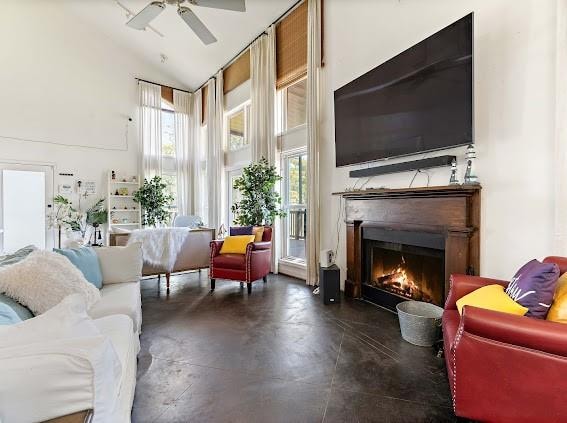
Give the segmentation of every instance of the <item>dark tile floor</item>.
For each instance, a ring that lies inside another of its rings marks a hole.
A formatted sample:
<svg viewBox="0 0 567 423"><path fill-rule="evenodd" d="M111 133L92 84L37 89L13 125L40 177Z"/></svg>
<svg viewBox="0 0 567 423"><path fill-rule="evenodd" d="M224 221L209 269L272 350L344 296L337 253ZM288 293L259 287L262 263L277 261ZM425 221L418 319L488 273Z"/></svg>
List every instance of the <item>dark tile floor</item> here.
<svg viewBox="0 0 567 423"><path fill-rule="evenodd" d="M250 296L234 282L218 281L214 294L210 295L207 272L174 275L168 297L163 285L158 290L157 279L143 280L142 289L144 322L133 418L135 422L454 422L443 360L435 357L432 349L413 346L401 340L396 315L361 301L347 300L338 305L324 306L304 283L288 277L270 275L268 283L255 282Z"/></svg>

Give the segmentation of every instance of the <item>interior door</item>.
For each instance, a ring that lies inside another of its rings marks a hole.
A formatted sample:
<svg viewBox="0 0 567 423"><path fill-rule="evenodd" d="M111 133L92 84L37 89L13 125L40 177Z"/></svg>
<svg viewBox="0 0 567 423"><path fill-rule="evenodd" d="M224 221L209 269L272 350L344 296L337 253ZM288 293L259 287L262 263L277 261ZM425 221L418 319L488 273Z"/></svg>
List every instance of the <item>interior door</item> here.
<svg viewBox="0 0 567 423"><path fill-rule="evenodd" d="M41 249L51 249L53 245L52 230L48 228L47 215L52 211L53 187L53 167L40 165L3 163L0 162L0 254L11 253L22 247L32 244Z"/></svg>

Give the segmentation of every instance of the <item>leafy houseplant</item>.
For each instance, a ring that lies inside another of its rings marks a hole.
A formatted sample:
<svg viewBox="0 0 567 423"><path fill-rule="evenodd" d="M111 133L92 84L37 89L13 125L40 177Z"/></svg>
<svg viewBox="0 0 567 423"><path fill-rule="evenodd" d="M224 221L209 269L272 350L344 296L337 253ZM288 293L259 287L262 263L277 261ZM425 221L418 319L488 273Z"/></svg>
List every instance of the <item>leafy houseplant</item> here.
<svg viewBox="0 0 567 423"><path fill-rule="evenodd" d="M58 229L58 244L61 248L61 235L63 231L68 232L80 232L82 238L84 237L88 227L91 226L96 229L101 225L107 223L107 212L104 206L104 199L100 199L84 212L81 211L79 200L79 209L74 208L70 200L61 195L54 196L55 212L50 215L49 220L49 226Z"/></svg>
<svg viewBox="0 0 567 423"><path fill-rule="evenodd" d="M242 175L234 181L233 188L238 190L241 195L241 200L230 207L235 216L234 223L242 226L259 225L271 225L277 217L286 217L286 212L280 208L281 198L279 194L274 191L275 183L282 179L276 172L275 166L270 165L264 157L259 162L253 163L243 169Z"/></svg>
<svg viewBox="0 0 567 423"><path fill-rule="evenodd" d="M143 210L143 226L154 226L168 221L170 217L167 209L169 204L173 201L173 197L166 192L167 184L163 182L161 176L155 176L149 180L145 179L141 188L134 193L134 201L138 202Z"/></svg>

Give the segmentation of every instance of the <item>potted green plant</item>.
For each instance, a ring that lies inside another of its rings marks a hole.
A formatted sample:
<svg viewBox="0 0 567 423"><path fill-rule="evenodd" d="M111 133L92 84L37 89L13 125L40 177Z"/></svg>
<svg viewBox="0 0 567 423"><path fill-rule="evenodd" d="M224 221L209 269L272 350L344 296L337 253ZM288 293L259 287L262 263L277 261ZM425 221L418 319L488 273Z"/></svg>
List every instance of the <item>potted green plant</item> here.
<svg viewBox="0 0 567 423"><path fill-rule="evenodd" d="M158 225L169 221L170 217L168 210L169 204L173 201L173 197L167 193L167 185L160 176L155 176L149 180L145 179L141 188L134 193L134 200L140 204L143 212L143 225L155 227Z"/></svg>
<svg viewBox="0 0 567 423"><path fill-rule="evenodd" d="M234 181L233 188L239 190L242 199L231 206L232 213L235 215L234 223L243 226L252 226L272 225L277 217L286 217L286 212L280 208L281 198L279 194L274 190L276 183L281 180L281 176L277 174L275 166L270 165L264 157L259 161L251 164L243 169L242 175Z"/></svg>

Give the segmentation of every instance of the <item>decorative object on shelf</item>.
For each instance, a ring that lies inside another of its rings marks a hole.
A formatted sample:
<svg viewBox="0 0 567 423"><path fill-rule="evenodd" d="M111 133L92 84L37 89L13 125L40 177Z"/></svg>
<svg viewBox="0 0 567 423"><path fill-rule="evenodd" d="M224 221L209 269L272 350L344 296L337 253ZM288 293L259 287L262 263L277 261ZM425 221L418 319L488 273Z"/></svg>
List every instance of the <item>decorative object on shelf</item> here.
<svg viewBox="0 0 567 423"><path fill-rule="evenodd" d="M271 225L277 217L284 217L288 214L280 207L281 197L274 189L276 183L283 178L277 174L275 166L270 165L263 156L259 162L253 163L244 168L241 176L234 181L233 188L239 191L242 199L231 206L231 210L235 217L234 223L241 226L254 226Z"/></svg>
<svg viewBox="0 0 567 423"><path fill-rule="evenodd" d="M109 233L112 233L123 225L127 225L131 229L135 229L140 227L141 217L140 207L136 207L133 196L136 190L139 189L138 176L129 176L127 172L113 171L108 171L108 210Z"/></svg>
<svg viewBox="0 0 567 423"><path fill-rule="evenodd" d="M223 239L226 237L227 231L227 230L224 224L221 224L217 232L217 239Z"/></svg>
<svg viewBox="0 0 567 423"><path fill-rule="evenodd" d="M142 221L144 226L157 226L157 225L168 221L170 217L168 209L169 204L173 201L173 197L167 193L167 186L162 180L161 176L155 176L150 180L144 179L143 185L134 194L134 201L140 204L143 211L143 219Z"/></svg>
<svg viewBox="0 0 567 423"><path fill-rule="evenodd" d="M457 173L457 162L454 158L451 164L451 174L450 178L449 185L459 185L459 183Z"/></svg>
<svg viewBox="0 0 567 423"><path fill-rule="evenodd" d="M467 165L464 178L464 184L475 185L479 184L475 169L476 152L473 144L471 144L467 147L467 151L465 156L467 160Z"/></svg>

